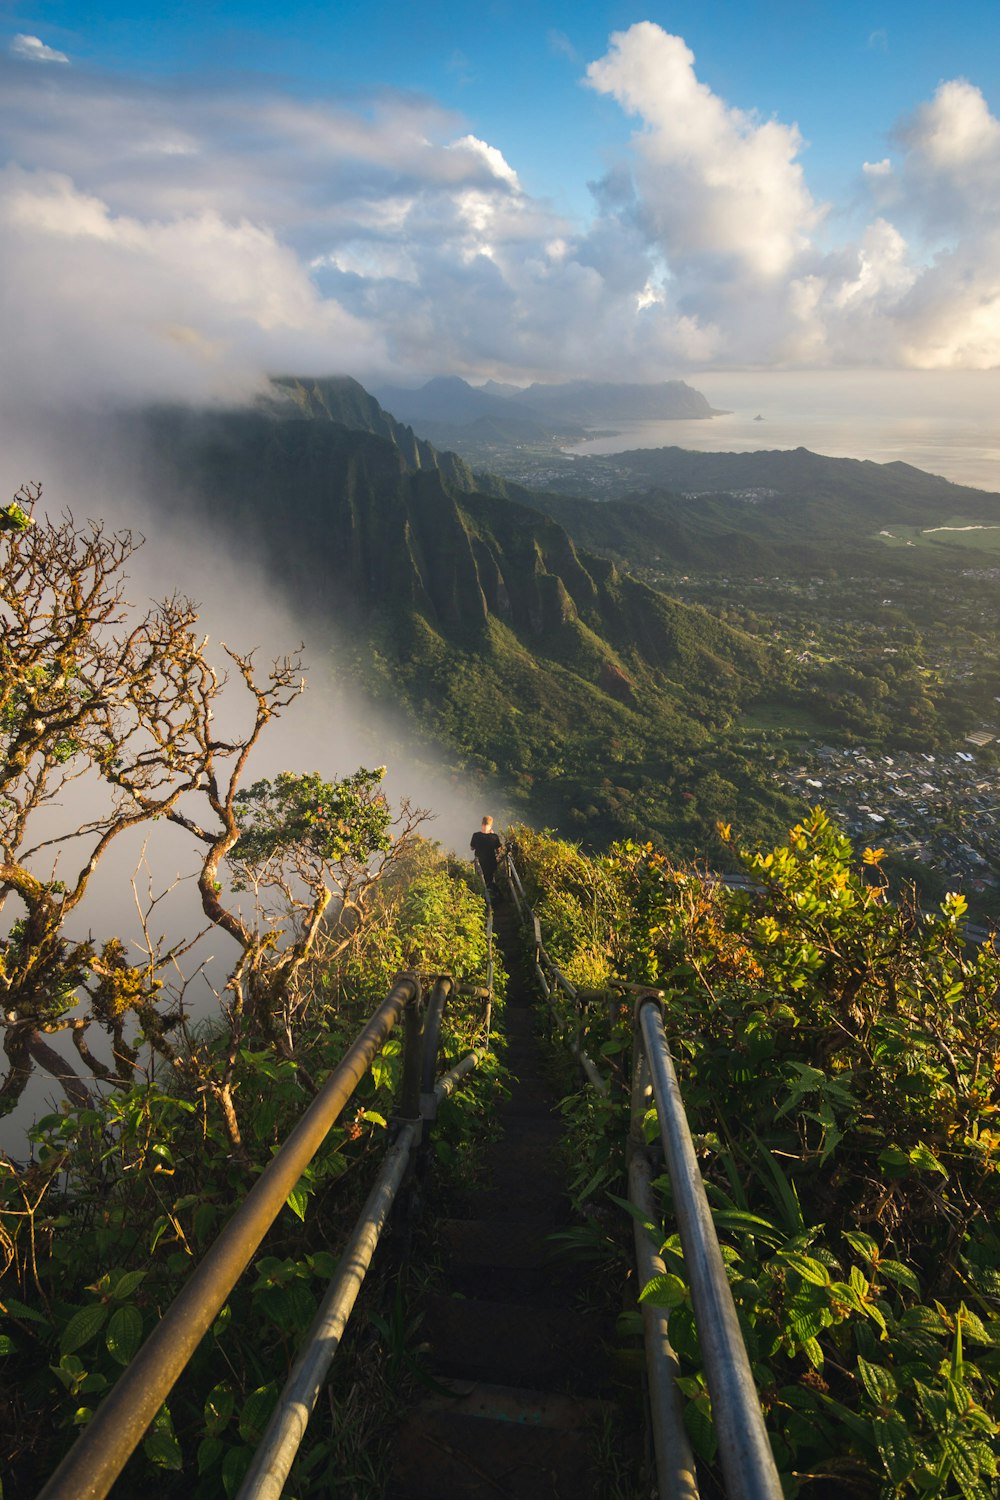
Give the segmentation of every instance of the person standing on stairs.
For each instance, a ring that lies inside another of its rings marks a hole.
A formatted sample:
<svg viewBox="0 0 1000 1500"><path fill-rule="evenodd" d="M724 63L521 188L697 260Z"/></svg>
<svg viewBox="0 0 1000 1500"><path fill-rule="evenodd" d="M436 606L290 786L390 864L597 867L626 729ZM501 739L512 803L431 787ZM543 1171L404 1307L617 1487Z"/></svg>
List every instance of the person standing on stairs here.
<svg viewBox="0 0 1000 1500"><path fill-rule="evenodd" d="M491 898L496 894L494 882L500 853L502 847L500 838L493 830L493 819L491 815L484 815L480 830L473 834L470 845L475 860L479 865L488 893Z"/></svg>

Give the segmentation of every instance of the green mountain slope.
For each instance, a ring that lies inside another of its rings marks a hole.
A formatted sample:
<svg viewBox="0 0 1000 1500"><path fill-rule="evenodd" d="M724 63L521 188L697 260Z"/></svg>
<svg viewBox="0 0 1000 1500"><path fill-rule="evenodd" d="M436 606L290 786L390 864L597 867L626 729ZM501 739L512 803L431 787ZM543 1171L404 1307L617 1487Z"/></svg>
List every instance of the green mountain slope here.
<svg viewBox="0 0 1000 1500"><path fill-rule="evenodd" d="M821 456L804 450L712 455L669 448L636 451L579 462L580 483L599 473L611 499L589 501L570 496L530 492L501 484L492 487L532 505L562 523L579 542L637 567L654 560L663 567L745 572L822 569L832 564L871 571L885 568L888 553L881 532L895 528L939 527L957 515L972 523L1000 526L1000 495L954 484L902 463L882 464ZM945 534L937 534L936 558L920 547L894 550L892 564L918 572L934 568L948 549Z"/></svg>
<svg viewBox="0 0 1000 1500"><path fill-rule="evenodd" d="M717 816L731 816L737 791L724 777L703 802L696 789L710 771L712 734L764 690L775 671L764 646L699 609L671 601L576 545L557 522L509 499L467 491L466 474L430 449L415 467L397 436L350 429L326 416L331 393L306 391L308 415L252 411L211 414L157 412L147 423L158 470L172 492L254 546L290 599L352 628L360 673L368 686L404 702L427 734L447 742L457 763L497 774L541 817L576 819L595 838L626 833L706 838ZM379 416L347 389L355 418L378 424ZM767 825L774 798L751 790Z"/></svg>

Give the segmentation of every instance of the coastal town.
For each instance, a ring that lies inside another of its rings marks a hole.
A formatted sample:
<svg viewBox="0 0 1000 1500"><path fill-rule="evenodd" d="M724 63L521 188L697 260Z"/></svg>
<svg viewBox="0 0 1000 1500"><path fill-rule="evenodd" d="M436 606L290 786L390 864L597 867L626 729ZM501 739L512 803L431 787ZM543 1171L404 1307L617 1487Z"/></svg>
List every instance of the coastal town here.
<svg viewBox="0 0 1000 1500"><path fill-rule="evenodd" d="M971 735L960 750L936 754L905 751L887 754L810 742L802 747L800 756L774 772L782 788L812 804L823 804L859 846L889 846L896 860L912 866L917 877L939 876L928 883L982 895L1000 887L1000 770L983 762L980 754L992 737L983 732Z"/></svg>

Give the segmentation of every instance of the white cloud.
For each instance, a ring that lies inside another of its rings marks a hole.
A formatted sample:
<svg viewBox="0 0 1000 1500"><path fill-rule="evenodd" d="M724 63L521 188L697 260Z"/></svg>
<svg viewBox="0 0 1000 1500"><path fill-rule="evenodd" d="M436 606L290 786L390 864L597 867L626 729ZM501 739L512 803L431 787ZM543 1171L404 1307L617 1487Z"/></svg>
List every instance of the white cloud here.
<svg viewBox="0 0 1000 1500"><path fill-rule="evenodd" d="M932 101L917 110L902 134L911 150L922 157L930 167L947 170L995 162L1000 151L1000 123L991 114L981 91L963 78L940 84Z"/></svg>
<svg viewBox="0 0 1000 1500"><path fill-rule="evenodd" d="M696 78L693 54L680 38L646 21L612 37L610 53L587 68L588 83L599 92L610 94L631 114L641 116L642 130L633 138L639 188L670 262L709 258L737 262L746 273L764 278L785 275L823 213L809 195L797 157L803 144L797 127L759 118L728 105Z"/></svg>
<svg viewBox="0 0 1000 1500"><path fill-rule="evenodd" d="M500 182L505 183L516 191L520 186L516 172L512 169L498 149L472 135L467 135L449 144L448 150L468 152L486 164L491 174Z"/></svg>
<svg viewBox="0 0 1000 1500"><path fill-rule="evenodd" d="M296 254L279 243L271 231L244 220L233 224L210 210L160 223L114 214L98 197L81 193L65 175L9 168L0 173L0 243L6 286L3 339L8 356L0 364L0 404L11 405L33 397L54 400L188 398L249 393L259 383L261 367L343 368L352 361L373 363L382 355L378 336L330 299L323 299Z"/></svg>
<svg viewBox="0 0 1000 1500"><path fill-rule="evenodd" d="M996 294L1000 281L1000 127L979 90L963 79L944 84L897 129L893 157L865 163L858 178L871 206L868 224L852 242L832 243L839 219L808 192L797 126L736 108L706 87L683 40L644 22L615 36L586 79L637 120L631 142L593 188L594 218L573 225L527 191L502 150L430 100L387 93L362 100L305 102L272 90L138 83L65 68L40 71L0 56L0 124L12 166L0 174L0 244L7 292L0 313L0 399L15 389L179 396L249 389L265 370L346 371L364 376L438 371L545 378L597 369L626 378L661 378L693 363L984 365L998 357Z"/></svg>
<svg viewBox="0 0 1000 1500"><path fill-rule="evenodd" d="M810 196L798 157L803 143L796 127L733 108L697 78L694 56L683 41L647 21L613 37L608 54L587 69L589 85L612 96L641 123L632 140L634 188L610 183L604 210L641 228L673 275L664 311L691 316L699 327L716 329L715 355L742 362L903 364L925 368L986 367L1000 362L1000 128L980 90L964 78L946 82L896 130L901 159L866 162L861 171L877 213L857 242L829 248L825 209ZM640 290L638 299L647 315L651 303Z"/></svg>
<svg viewBox="0 0 1000 1500"><path fill-rule="evenodd" d="M1000 122L993 116L981 91L963 78L940 84L932 100L920 106L896 131L904 153L899 172L898 212L928 235L953 242L956 235L1000 220Z"/></svg>
<svg viewBox="0 0 1000 1500"><path fill-rule="evenodd" d="M16 34L12 40L9 50L13 56L34 62L67 64L70 58L64 53L48 46L37 37L25 34Z"/></svg>

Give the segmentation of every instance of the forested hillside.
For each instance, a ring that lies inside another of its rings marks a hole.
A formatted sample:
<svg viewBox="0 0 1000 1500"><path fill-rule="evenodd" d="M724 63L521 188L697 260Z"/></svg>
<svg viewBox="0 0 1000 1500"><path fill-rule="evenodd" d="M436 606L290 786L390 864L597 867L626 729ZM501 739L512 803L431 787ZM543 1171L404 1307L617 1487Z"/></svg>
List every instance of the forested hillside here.
<svg viewBox="0 0 1000 1500"><path fill-rule="evenodd" d="M277 411L206 414L158 412L147 426L158 485L217 526L255 545L277 587L348 635L363 686L406 705L421 733L444 745L459 767L497 775L524 807L543 819L568 817L600 837L628 834L714 842L714 817L733 814L739 801L764 830L777 828L792 805L714 745L714 736L774 681L782 667L761 641L664 596L575 544L561 526L516 500L479 492L461 462L420 447L351 382L294 386Z"/></svg>

